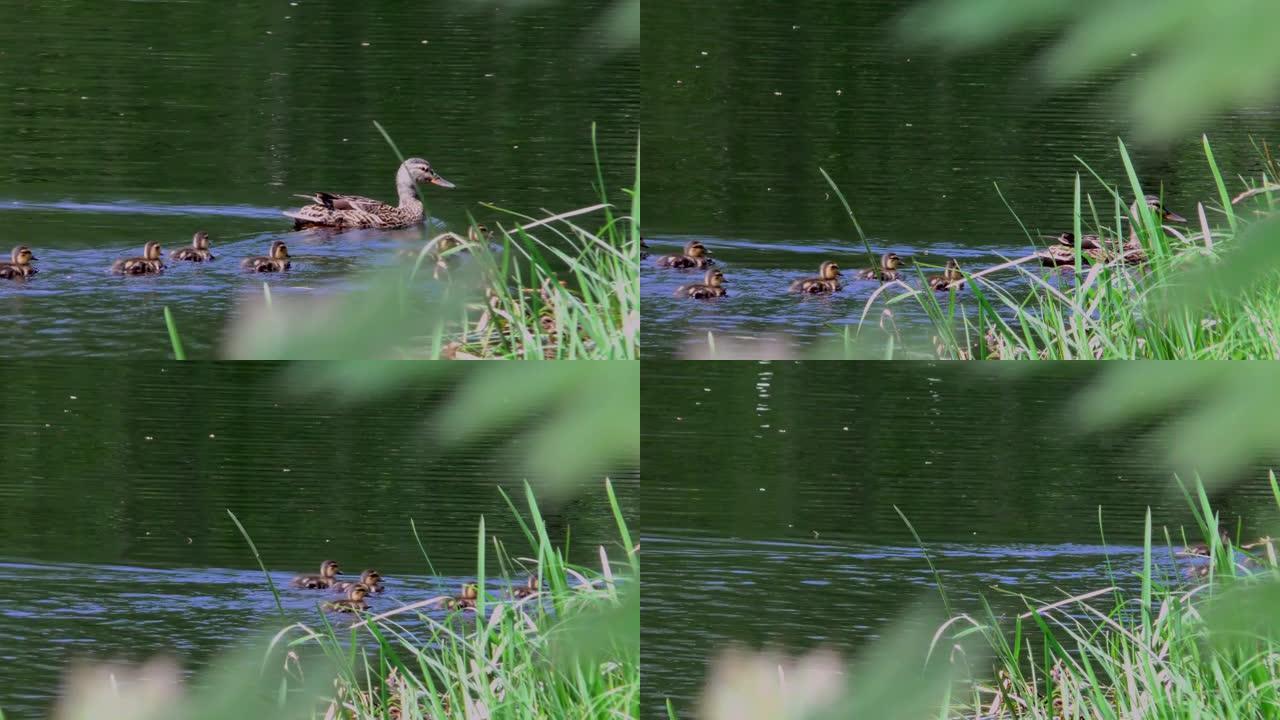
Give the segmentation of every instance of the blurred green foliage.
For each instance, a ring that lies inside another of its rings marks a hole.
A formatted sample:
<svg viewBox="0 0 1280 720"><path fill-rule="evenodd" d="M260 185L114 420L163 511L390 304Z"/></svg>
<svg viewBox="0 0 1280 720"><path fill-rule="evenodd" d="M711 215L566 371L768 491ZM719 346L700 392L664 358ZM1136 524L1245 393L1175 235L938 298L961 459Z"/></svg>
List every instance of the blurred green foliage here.
<svg viewBox="0 0 1280 720"><path fill-rule="evenodd" d="M1280 55L1274 35L1280 24L1280 4L1271 0L987 0L929 0L912 8L900 23L906 37L961 51L1007 43L1015 36L1053 37L1052 46L1041 56L1046 77L1058 84L1075 83L1085 79L1124 77L1113 85L1114 94L1127 108L1142 136L1165 139L1185 132L1209 115L1247 105L1265 103L1280 97Z"/></svg>

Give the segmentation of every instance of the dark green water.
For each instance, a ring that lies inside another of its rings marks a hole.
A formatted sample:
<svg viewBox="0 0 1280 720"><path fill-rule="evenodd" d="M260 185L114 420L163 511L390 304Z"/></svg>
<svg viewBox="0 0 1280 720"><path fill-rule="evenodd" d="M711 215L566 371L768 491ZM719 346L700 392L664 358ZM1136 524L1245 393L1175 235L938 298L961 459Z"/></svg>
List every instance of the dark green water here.
<svg viewBox="0 0 1280 720"><path fill-rule="evenodd" d="M391 1L367 5L324 0L279 4L113 2L107 25L100 2L74 1L9 7L0 31L0 215L0 250L23 242L34 247L41 273L28 283L0 283L0 312L8 321L5 355L165 355L169 349L160 309L171 307L193 356L212 356L242 295L261 295L261 278L239 272L239 258L264 254L274 239L286 240L295 259L292 273L271 279L276 293L319 295L348 287L350 272L394 264L396 252L447 226L464 228L469 213L486 222L508 219L480 203L536 214L594 204L591 123L599 124L600 154L609 188L631 184L638 124L638 53L633 49L610 52L610 38L597 27L611 2L492 3ZM395 202L396 157L372 125L380 121L406 155L424 156L458 189L431 188L423 198L434 221L428 230L321 237L294 233L279 210L300 205L293 193L350 192ZM201 228L211 234L216 263L174 268L162 277L126 280L105 274L114 258L138 255L147 240L175 250Z"/></svg>
<svg viewBox="0 0 1280 720"><path fill-rule="evenodd" d="M1192 522L1159 448L1138 430L1090 434L1079 428L1071 401L1096 372L1094 367L1060 364L1041 374L988 373L922 362L903 367L880 363L649 363L642 372L643 533L646 558L641 612L645 717L659 718L667 696L682 710L692 709L710 657L726 645L779 646L794 651L829 645L855 655L920 600L937 600L937 586L919 547L893 507L901 508L926 543L956 609L980 614L979 594L985 594L1002 613L1022 608L998 591L1019 591L1049 601L1108 586L1113 576L1123 585L1141 568L1144 512L1150 505L1157 530L1168 525L1180 547L1177 524ZM1229 493L1213 499L1225 522L1244 517L1243 537L1260 535L1277 520L1264 468L1254 468ZM1157 558L1172 583L1184 571L1163 547ZM1105 543L1099 528L1099 507L1106 532Z"/></svg>
<svg viewBox="0 0 1280 720"><path fill-rule="evenodd" d="M801 3L724 0L709 4L646 4L641 85L644 96L645 168L650 211L644 228L655 256L675 252L688 240L701 239L724 265L730 297L710 303L673 299L673 289L701 274L642 266L643 344L648 357L669 357L687 346L704 347L708 330L725 339L781 336L791 347L804 347L855 322L878 283L853 283L835 298L801 300L785 292L791 280L814 275L821 261L835 258L846 272L869 264L847 215L818 170L824 167L848 198L876 253L891 251L938 268L951 256L971 271L1032 252L1032 236L1071 230L1073 174L1084 174L1084 190L1102 202L1101 189L1073 156L1083 158L1107 181L1126 183L1115 138L1133 139L1121 110L1109 102L1106 87L1091 82L1050 90L1038 79L1035 48L1011 43L1003 49L957 59L904 44L893 22L905 5L897 0L823 0ZM1147 189L1163 187L1168 206L1191 218L1197 201L1217 198L1197 131L1170 145L1129 148ZM1279 114L1275 108L1255 108L1204 124L1225 176L1257 175L1262 165L1248 136L1274 141ZM910 301L894 307L898 323L922 324L924 314ZM1114 214L1108 201L1098 211L1106 218Z"/></svg>
<svg viewBox="0 0 1280 720"><path fill-rule="evenodd" d="M54 362L0 367L8 382L0 433L5 465L0 479L0 707L9 718L41 717L67 664L80 658L138 660L160 653L178 657L195 668L219 651L255 638L254 630L282 627L274 603L249 549L226 513L229 509L244 523L277 583L286 584L296 572L314 573L322 559L337 559L351 575L374 566L388 578L388 593L375 599L373 609L386 609L453 590L476 573L477 529L482 514L489 534L503 541L513 556L528 556L527 545L497 488L522 493L521 448L506 432L465 447L442 446L430 420L448 402L462 372L404 386L394 400L346 405L326 396L291 393L277 368L250 364L186 365ZM572 498L557 505L544 496L542 507L553 539L571 537L571 561L598 567L597 544L620 553L602 481L586 479ZM291 620L318 621L315 604L325 592L284 589L283 602ZM637 523L638 477L634 471L613 475L630 523ZM430 557L430 567L414 541L412 520ZM500 572L490 545L486 576Z"/></svg>

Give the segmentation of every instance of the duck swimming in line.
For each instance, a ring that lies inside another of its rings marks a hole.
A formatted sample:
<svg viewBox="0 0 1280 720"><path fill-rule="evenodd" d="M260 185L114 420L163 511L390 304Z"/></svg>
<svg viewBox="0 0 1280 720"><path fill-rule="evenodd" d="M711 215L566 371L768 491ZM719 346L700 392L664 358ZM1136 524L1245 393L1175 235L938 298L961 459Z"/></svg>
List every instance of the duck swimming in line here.
<svg viewBox="0 0 1280 720"><path fill-rule="evenodd" d="M537 595L540 591L540 585L537 576L530 575L525 585L513 588L512 593L513 597L517 599L523 599Z"/></svg>
<svg viewBox="0 0 1280 720"><path fill-rule="evenodd" d="M327 560L322 562L319 575L300 575L295 577L291 584L295 587L311 589L322 589L331 587L335 581L335 576L341 573L337 561Z"/></svg>
<svg viewBox="0 0 1280 720"><path fill-rule="evenodd" d="M162 251L159 243L152 241L144 244L144 251L143 256L118 260L112 265L111 272L116 274L131 275L157 274L162 272L164 267L162 260Z"/></svg>
<svg viewBox="0 0 1280 720"><path fill-rule="evenodd" d="M899 279L901 275L898 269L901 264L901 258L895 253L890 252L881 256L880 268L873 268L863 271L858 274L858 279L871 280L890 281Z"/></svg>
<svg viewBox="0 0 1280 720"><path fill-rule="evenodd" d="M329 602L323 603L322 607L326 610L337 612L353 612L365 610L368 608L365 598L369 592L369 588L358 583L351 586L347 593L346 598Z"/></svg>
<svg viewBox="0 0 1280 720"><path fill-rule="evenodd" d="M207 232L199 231L193 235L191 246L173 251L171 255L171 260L178 261L200 262L211 261L215 259L210 250L209 236Z"/></svg>
<svg viewBox="0 0 1280 720"><path fill-rule="evenodd" d="M793 282L789 287L788 292L797 292L807 294L821 294L838 292L842 287L840 268L835 261L825 261L820 265L818 277L800 279Z"/></svg>
<svg viewBox="0 0 1280 720"><path fill-rule="evenodd" d="M424 209L417 188L418 183L429 183L445 188L455 188L454 184L441 177L425 159L411 157L401 165L396 174L396 183L399 205L394 206L366 197L322 192L297 196L312 200L311 204L294 211L283 213L294 221L295 230L313 227L325 227L338 229L361 228L390 229L418 224L424 219Z"/></svg>
<svg viewBox="0 0 1280 720"><path fill-rule="evenodd" d="M1189 545L1183 549L1182 554L1186 555L1208 557L1211 552L1211 548L1209 544L1202 542ZM1219 538L1224 549L1231 545L1231 537L1228 531L1224 529L1220 529L1219 534Z"/></svg>
<svg viewBox="0 0 1280 720"><path fill-rule="evenodd" d="M1104 238L1097 235L1084 235L1080 237L1081 253L1086 259L1094 263L1107 262L1119 258L1127 264L1140 264L1146 262L1148 258L1137 233L1137 227L1141 222L1139 214L1139 203L1145 204L1162 223L1186 223L1186 218L1165 208L1157 196L1146 195L1140 200L1136 200L1130 205L1128 219L1130 227L1129 239L1121 245L1119 238ZM1067 232L1050 237L1058 242L1037 253L1043 265L1048 266L1075 265L1075 237L1073 233Z"/></svg>
<svg viewBox="0 0 1280 720"><path fill-rule="evenodd" d="M677 297L684 297L696 299L707 299L727 296L727 292L722 286L724 282L723 273L716 268L706 271L703 283L694 283L681 286L673 293Z"/></svg>
<svg viewBox="0 0 1280 720"><path fill-rule="evenodd" d="M959 268L958 262L954 259L948 259L941 275L934 275L927 278L928 283L931 288L936 291L945 291L954 285L958 288L958 283L962 283L964 278Z"/></svg>
<svg viewBox="0 0 1280 720"><path fill-rule="evenodd" d="M363 585L369 593L378 593L385 590L385 586L381 585L382 579L381 575L375 569L367 569L362 572L359 581L344 582L333 582L329 588L336 592L347 592L358 585Z"/></svg>
<svg viewBox="0 0 1280 720"><path fill-rule="evenodd" d="M670 255L659 258L655 263L657 267L680 268L704 268L715 265L715 261L709 257L710 253L700 241L693 240L685 243L683 255Z"/></svg>
<svg viewBox="0 0 1280 720"><path fill-rule="evenodd" d="M462 586L460 594L449 599L445 606L451 610L475 609L478 598L478 586L474 583L467 583Z"/></svg>
<svg viewBox="0 0 1280 720"><path fill-rule="evenodd" d="M30 262L38 259L33 254L31 249L23 244L12 249L9 263L0 262L0 278L9 279L27 278L39 272Z"/></svg>
<svg viewBox="0 0 1280 720"><path fill-rule="evenodd" d="M268 256L258 256L246 258L241 263L242 269L253 272L283 272L291 268L290 257L287 247L283 241L273 241Z"/></svg>

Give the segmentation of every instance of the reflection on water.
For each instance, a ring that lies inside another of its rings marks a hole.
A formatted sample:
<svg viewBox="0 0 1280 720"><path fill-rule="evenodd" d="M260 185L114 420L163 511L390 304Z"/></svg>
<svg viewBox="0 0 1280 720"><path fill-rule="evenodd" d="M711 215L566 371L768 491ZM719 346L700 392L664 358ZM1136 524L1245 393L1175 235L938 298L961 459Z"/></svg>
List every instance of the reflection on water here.
<svg viewBox="0 0 1280 720"><path fill-rule="evenodd" d="M263 254L275 238L304 248L293 272L270 280L279 293L328 293L345 290L349 272L388 265L409 238L345 236L321 243L287 232L292 224L278 213L303 202L293 194L320 191L353 193L394 202L397 157L372 124L380 122L405 154L425 156L457 189L424 189L426 207L441 227L464 228L472 216L491 225L509 218L481 203L523 212L564 211L598 202L591 151L591 123L598 122L600 159L609 189L632 183L638 100L636 51L615 49L596 25L613 1L478 4L390 1L365 6L322 0L270 8L206 0L178 3L120 3L104 29L98 2L77 1L24 8L0 26L6 62L31 71L0 75L0 155L8 159L0 169L0 254L19 242L35 247L41 273L23 286L0 282L0 315L17 324L4 355L165 355L169 352L161 308L171 307L192 357L212 356L241 292L261 292L261 278L235 278L236 262L221 258ZM210 231L219 262L198 272L185 268L144 283L110 282L101 275L115 257L135 254L151 239L168 249L187 244L196 230Z"/></svg>
<svg viewBox="0 0 1280 720"><path fill-rule="evenodd" d="M728 642L781 646L794 650L830 644L854 655L920 601L939 601L928 552L957 611L982 615L982 597L1004 618L1026 609L1014 592L1047 602L1117 584L1130 584L1141 566L1143 515L1152 508L1158 572L1166 582L1179 582L1194 561L1172 556L1184 544L1179 526L1195 529L1184 499L1172 491L1162 449L1132 427L1094 436L1079 429L1071 400L1098 372L1093 366L1059 365L1043 373L975 372L945 364L821 363L706 363L646 362L642 371L642 447L646 478L641 490L647 556L642 616L645 707L661 710L664 696L686 711L697 694L710 657ZM1211 498L1224 521L1250 539L1275 526L1276 514L1263 468L1257 467L1234 490ZM897 511L908 518L925 545L922 549Z"/></svg>

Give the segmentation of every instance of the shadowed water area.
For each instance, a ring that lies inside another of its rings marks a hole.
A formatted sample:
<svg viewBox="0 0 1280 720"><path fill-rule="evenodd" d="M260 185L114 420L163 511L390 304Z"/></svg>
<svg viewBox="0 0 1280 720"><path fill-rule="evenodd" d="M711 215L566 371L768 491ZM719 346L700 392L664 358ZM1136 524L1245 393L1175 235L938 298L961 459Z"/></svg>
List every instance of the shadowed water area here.
<svg viewBox="0 0 1280 720"><path fill-rule="evenodd" d="M507 594L491 538L501 541L513 557L529 557L529 546L498 489L503 488L523 508L522 439L511 430L463 447L442 446L431 416L452 401L452 383L410 382L392 399L346 405L324 395L288 392L302 380L274 369L246 364L144 366L51 363L37 368L3 367L6 377L22 376L22 386L8 388L0 435L6 458L0 486L0 707L8 718L43 717L69 662L86 659L140 661L157 654L176 656L190 669L293 621L320 623L316 603L340 596L287 587L295 573L316 574L323 559L335 559L352 581L366 568L377 568L386 577L386 592L370 599L377 612L450 592L475 575L480 516L486 520L488 589L498 598ZM553 543L569 545L569 561L598 568L598 545L618 555L617 533L601 480L584 480L583 486L564 502L541 493L540 505ZM280 591L286 615L282 619L253 554L226 511L244 523ZM636 523L637 475L624 472L613 479L629 523ZM507 570L522 581L523 569Z"/></svg>
<svg viewBox="0 0 1280 720"><path fill-rule="evenodd" d="M651 210L644 229L654 256L678 252L688 240L703 240L723 265L729 297L708 303L672 298L678 285L701 281L701 272L654 269L652 258L642 263L643 341L647 357L664 357L706 346L708 331L725 340L780 336L793 353L856 322L879 282L852 282L832 299L802 299L785 292L792 279L814 276L822 260L835 259L846 273L872 266L847 214L818 168L826 169L850 202L875 254L892 251L908 258L908 283L920 288L914 262L932 275L952 256L969 272L1027 255L1046 242L1037 236L1071 231L1074 174L1080 172L1105 224L1114 224L1115 207L1076 158L1080 157L1109 183L1124 183L1125 204L1132 200L1118 152L1117 137L1125 137L1141 180L1151 192L1162 188L1169 208L1192 218L1196 202L1218 198L1197 132L1170 144L1138 146L1121 108L1112 102L1110 83L1120 76L1048 89L1035 59L1049 39L1011 44L970 56L950 57L904 43L895 21L905 4L893 0L825 1L801 3L726 1L705 5L645 6L642 83L645 100L646 171ZM1277 110L1268 106L1215 118L1203 124L1230 189L1237 174L1257 176L1263 164L1249 137L1276 142ZM927 320L914 300L892 306L898 323L919 329ZM989 278L1000 285L1023 283L1013 270ZM969 293L960 293L970 312L977 309Z"/></svg>
<svg viewBox="0 0 1280 720"><path fill-rule="evenodd" d="M920 535L956 610L982 616L981 595L1006 619L1026 606L1006 593L1019 592L1047 602L1117 584L1131 585L1142 566L1143 513L1152 507L1158 574L1176 584L1195 561L1174 557L1164 542L1163 526L1172 529L1174 550L1183 547L1177 525L1195 526L1158 445L1141 429L1082 433L1071 401L1096 373L1093 368L1060 365L1040 374L978 372L917 362L907 370L881 363L700 363L646 363L643 372L642 448L646 476L641 493L646 553L642 621L645 718L662 718L667 696L689 718L711 658L732 643L796 651L828 645L855 656L921 603L938 601L937 585L922 550L894 506L906 516ZM1243 517L1243 537L1250 540L1276 524L1275 507L1263 468L1253 468L1231 491L1210 495L1227 524Z"/></svg>
<svg viewBox="0 0 1280 720"><path fill-rule="evenodd" d="M25 283L0 282L0 312L11 324L4 355L163 355L169 351L161 308L169 306L194 357L214 354L242 296L261 297L263 277L239 272L240 258L265 254L273 240L285 240L294 259L291 273L269 277L273 293L325 295L351 286L350 272L397 263L396 253L447 227L461 232L471 214L484 223L513 221L482 203L537 216L597 203L590 123L599 124L599 149L606 184L613 189L632 182L638 99L636 50L614 51L603 23L609 0L563 3L382 2L366 6L323 0L265 5L207 2L111 3L111 22L104 27L100 3L77 1L25 7L0 25L0 57L8 69L0 78L0 157L0 251L23 242L34 247L40 274ZM305 203L292 195L320 191L360 194L396 204L395 174L400 161L372 124L380 121L406 156L423 156L457 189L423 188L430 226L395 233L295 234L279 211ZM106 274L114 258L139 256L145 241L159 241L167 253L188 243L196 230L209 231L217 262L174 266L162 277L123 279Z"/></svg>

